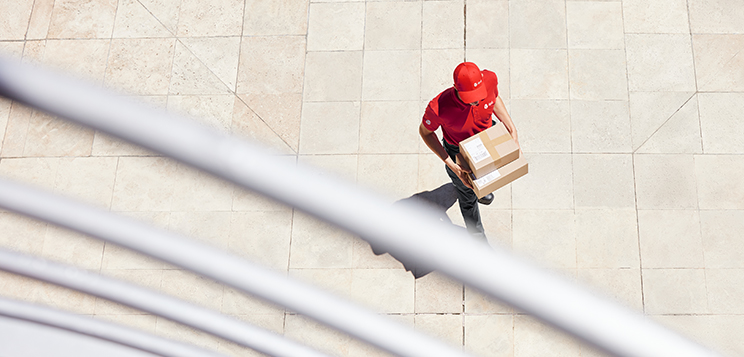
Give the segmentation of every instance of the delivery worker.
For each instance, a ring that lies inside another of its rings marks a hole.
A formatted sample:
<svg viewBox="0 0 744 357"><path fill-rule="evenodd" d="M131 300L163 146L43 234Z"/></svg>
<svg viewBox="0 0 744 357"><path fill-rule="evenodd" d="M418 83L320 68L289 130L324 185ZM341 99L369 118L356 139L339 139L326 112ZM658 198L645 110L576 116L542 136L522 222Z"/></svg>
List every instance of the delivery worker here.
<svg viewBox="0 0 744 357"><path fill-rule="evenodd" d="M477 203L490 204L493 199L493 193L478 199L467 178L469 170L456 162L460 142L492 126L493 122L491 114L495 115L505 126L519 147L517 131L498 92L498 79L494 72L487 70L481 71L475 63L463 62L456 67L453 74L454 86L446 89L429 102L418 131L429 148L444 161L448 175L457 189L459 206L468 230L472 235L486 239ZM434 131L442 126L443 137L441 145Z"/></svg>

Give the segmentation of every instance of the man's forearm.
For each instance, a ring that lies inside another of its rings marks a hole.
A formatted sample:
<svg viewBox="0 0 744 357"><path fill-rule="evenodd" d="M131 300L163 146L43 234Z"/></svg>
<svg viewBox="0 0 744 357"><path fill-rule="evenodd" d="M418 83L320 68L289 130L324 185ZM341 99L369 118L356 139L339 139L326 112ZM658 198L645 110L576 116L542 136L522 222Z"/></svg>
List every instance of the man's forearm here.
<svg viewBox="0 0 744 357"><path fill-rule="evenodd" d="M493 110L494 113L500 121L504 124L507 129L512 135L515 139L517 135L516 132L516 128L503 102L500 97L497 97L495 103Z"/></svg>

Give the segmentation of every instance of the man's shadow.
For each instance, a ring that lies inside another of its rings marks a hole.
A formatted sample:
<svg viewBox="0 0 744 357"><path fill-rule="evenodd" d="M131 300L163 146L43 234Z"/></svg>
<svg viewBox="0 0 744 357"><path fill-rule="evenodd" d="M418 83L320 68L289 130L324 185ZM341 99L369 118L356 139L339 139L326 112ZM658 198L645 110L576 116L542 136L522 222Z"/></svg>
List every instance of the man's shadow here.
<svg viewBox="0 0 744 357"><path fill-rule="evenodd" d="M398 204L411 202L415 202L430 207L438 216L441 221L452 224L446 212L457 200L457 192L455 187L451 182L444 184L435 190L429 191L425 191L415 194L410 197L397 201L393 204ZM420 268L414 263L378 248L371 244L370 245L375 255L382 255L388 253L405 267L406 271L410 271L414 276L417 279L430 273L433 270Z"/></svg>

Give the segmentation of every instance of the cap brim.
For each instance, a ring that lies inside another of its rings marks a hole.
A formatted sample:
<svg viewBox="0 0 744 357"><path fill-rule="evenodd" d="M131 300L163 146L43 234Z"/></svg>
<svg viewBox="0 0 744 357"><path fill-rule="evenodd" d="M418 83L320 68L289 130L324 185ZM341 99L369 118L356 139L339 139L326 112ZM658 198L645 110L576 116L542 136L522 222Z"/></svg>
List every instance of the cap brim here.
<svg viewBox="0 0 744 357"><path fill-rule="evenodd" d="M463 102L468 103L472 103L480 101L487 97L487 91L484 85L483 85L471 91L458 91L458 93Z"/></svg>

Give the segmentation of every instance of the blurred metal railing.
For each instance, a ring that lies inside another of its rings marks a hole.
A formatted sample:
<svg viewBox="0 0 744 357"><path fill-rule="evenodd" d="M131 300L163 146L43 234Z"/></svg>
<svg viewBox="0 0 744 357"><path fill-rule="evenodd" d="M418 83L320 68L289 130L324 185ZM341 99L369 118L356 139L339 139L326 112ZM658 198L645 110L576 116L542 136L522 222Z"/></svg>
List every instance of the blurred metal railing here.
<svg viewBox="0 0 744 357"><path fill-rule="evenodd" d="M402 259L436 270L532 315L615 356L713 356L717 354L651 321L640 314L598 297L587 290L554 274L535 267L499 249L469 238L462 230L440 222L428 208L411 203L392 206L375 195L346 182L313 174L309 168L287 164L263 148L162 111L146 108L122 96L40 69L0 59L0 95L30 106L126 140L175 159L294 207L347 230ZM3 180L0 184L0 206L130 248L201 274L300 313L399 356L462 356L466 354L357 306L220 251L103 211Z"/></svg>

